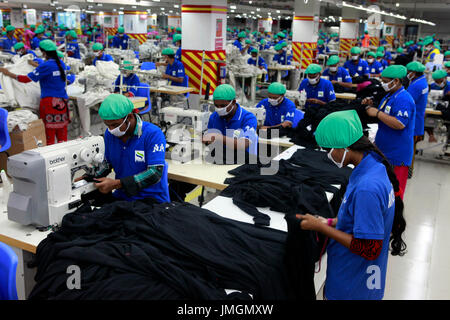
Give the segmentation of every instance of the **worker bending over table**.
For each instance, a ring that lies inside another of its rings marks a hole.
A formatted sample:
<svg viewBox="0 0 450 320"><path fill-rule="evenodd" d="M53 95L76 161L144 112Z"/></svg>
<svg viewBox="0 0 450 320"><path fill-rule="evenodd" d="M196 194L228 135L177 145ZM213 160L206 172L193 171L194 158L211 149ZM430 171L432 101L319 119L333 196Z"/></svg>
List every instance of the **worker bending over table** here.
<svg viewBox="0 0 450 320"><path fill-rule="evenodd" d="M339 66L339 58L336 54L328 58L327 64L328 68L324 70L323 75L324 77L328 77L328 79L333 85L335 89L338 85L348 90L352 88L352 79L348 71L344 68Z"/></svg>
<svg viewBox="0 0 450 320"><path fill-rule="evenodd" d="M316 107L320 106L325 105L330 102L336 100L333 84L328 80L321 78L321 67L316 64L310 64L305 71L305 75L307 76L301 83L298 90L300 91L305 90L307 97L305 108Z"/></svg>
<svg viewBox="0 0 450 320"><path fill-rule="evenodd" d="M81 57L79 47L77 40L77 35L75 31L74 30L70 30L70 31L66 33L66 40L67 38L66 47L66 51L69 57L71 57L77 59L81 59Z"/></svg>
<svg viewBox="0 0 450 320"><path fill-rule="evenodd" d="M133 64L129 61L123 61L123 69L117 78L115 82L115 93L120 92L120 82L122 76L122 86L126 86L121 88L122 94L128 97L132 97L136 96L138 89L140 85L140 80L138 76L133 72Z"/></svg>
<svg viewBox="0 0 450 320"><path fill-rule="evenodd" d="M41 26L39 26L35 31L35 35L31 40L31 41L30 45L32 50L37 50L35 49L39 48L39 44L41 40L44 40L44 33L45 31L43 27Z"/></svg>
<svg viewBox="0 0 450 320"><path fill-rule="evenodd" d="M352 47L350 51L351 56L351 60L346 61L344 65L344 66L348 71L351 77L365 76L368 77L370 72L369 69L367 62L360 57L361 53L361 48L359 47Z"/></svg>
<svg viewBox="0 0 450 320"><path fill-rule="evenodd" d="M245 39L247 36L245 32L246 31L241 31L238 35L236 40L234 41L233 45L236 46L243 55L246 54L248 49L249 49L250 45L245 43Z"/></svg>
<svg viewBox="0 0 450 320"><path fill-rule="evenodd" d="M120 48L123 50L127 50L128 48L129 43L128 43L130 38L128 35L124 33L124 29L123 27L119 27L117 33L113 39L112 43L112 47L115 48Z"/></svg>
<svg viewBox="0 0 450 320"><path fill-rule="evenodd" d="M112 56L105 53L104 54L104 49L103 44L99 43L95 43L92 47L95 57L93 60L93 65L95 66L97 61L114 61L113 57Z"/></svg>
<svg viewBox="0 0 450 320"><path fill-rule="evenodd" d="M443 96L450 96L450 82L447 78L447 73L445 70L441 69L432 73L432 78L434 82L430 84L429 89L432 90L443 90ZM437 142L437 140L434 135L433 128L431 127L427 127L426 130L429 135L429 141L430 143Z"/></svg>
<svg viewBox="0 0 450 320"><path fill-rule="evenodd" d="M355 110L332 112L320 122L315 134L318 145L326 150L331 161L341 168L350 164L354 166L340 209L335 219L326 219L308 214L297 214L301 228L319 232L330 239L327 249L327 273L324 288L324 300L381 300L384 296L389 249L392 255L405 255L406 245L402 238L406 225L403 215L403 204L400 194L399 183L388 161L382 152L364 136L361 122ZM378 276L374 282L374 273Z"/></svg>

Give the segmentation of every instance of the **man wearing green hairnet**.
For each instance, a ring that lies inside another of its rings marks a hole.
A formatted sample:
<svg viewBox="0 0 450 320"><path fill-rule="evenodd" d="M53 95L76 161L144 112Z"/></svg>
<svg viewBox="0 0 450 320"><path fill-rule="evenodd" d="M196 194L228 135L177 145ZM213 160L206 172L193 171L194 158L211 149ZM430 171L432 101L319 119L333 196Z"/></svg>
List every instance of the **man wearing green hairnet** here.
<svg viewBox="0 0 450 320"><path fill-rule="evenodd" d="M303 91L305 89L307 98L305 106L306 109L313 107L317 107L325 105L330 102L336 100L333 84L328 80L321 77L321 67L316 64L310 64L305 71L306 78L302 81L299 87L298 91Z"/></svg>
<svg viewBox="0 0 450 320"><path fill-rule="evenodd" d="M368 65L366 61L361 58L361 48L359 47L352 47L350 51L351 57L351 59L346 61L344 65L344 66L348 71L351 77L368 77L370 73Z"/></svg>
<svg viewBox="0 0 450 320"><path fill-rule="evenodd" d="M245 41L245 39L247 36L245 32L246 31L243 31L239 32L236 40L234 41L233 45L237 47L241 53L241 54L245 54L249 48L250 46L250 44L246 44Z"/></svg>
<svg viewBox="0 0 450 320"><path fill-rule="evenodd" d="M320 39L319 41L318 39L317 46L318 50L318 54L322 55L327 54L331 51L330 50L327 45L326 47L325 44L324 40Z"/></svg>
<svg viewBox="0 0 450 320"><path fill-rule="evenodd" d="M435 82L430 85L430 90L443 90L444 97L450 95L450 83L447 79L447 73L445 70L441 69L434 72L433 71L432 77L434 81Z"/></svg>
<svg viewBox="0 0 450 320"><path fill-rule="evenodd" d="M39 26L35 31L35 35L31 40L31 44L30 42L31 49L35 50L40 47L39 46L40 41L44 39L44 33L45 31L43 27L41 26Z"/></svg>
<svg viewBox="0 0 450 320"><path fill-rule="evenodd" d="M124 50L126 50L128 49L129 41L130 37L126 34L125 35L124 27L120 27L119 26L118 31L113 40L112 45L113 48L120 48Z"/></svg>
<svg viewBox="0 0 450 320"><path fill-rule="evenodd" d="M332 52L335 53L339 51L339 45L340 47L339 40L339 34L337 33L332 33L330 36L330 38L326 44L327 48L329 48L330 51L334 51Z"/></svg>
<svg viewBox="0 0 450 320"><path fill-rule="evenodd" d="M345 68L339 66L340 59L338 55L334 55L329 57L327 61L327 69L325 69L323 73L323 77L329 80L333 85L336 90L336 86L340 86L346 89L352 89L352 79L348 72Z"/></svg>
<svg viewBox="0 0 450 320"><path fill-rule="evenodd" d="M168 190L167 165L165 159L165 153L166 141L163 133L160 128L150 123L141 120L138 114L134 112L134 104L123 95L111 94L102 103L99 109L99 115L108 129L104 134L105 150L105 159L100 168L94 176L95 186L101 194L110 195L106 198L108 202L114 199L130 201L152 198L159 203L170 202ZM115 179L106 178L113 169L115 173Z"/></svg>
<svg viewBox="0 0 450 320"><path fill-rule="evenodd" d="M286 42L280 42L274 46L274 50L278 53L274 55L272 61L278 64L283 65L291 65L291 62L293 58L293 55L288 55L286 50L287 44ZM282 72L281 77L283 79L288 79L289 77L289 71L279 71L277 72Z"/></svg>
<svg viewBox="0 0 450 320"><path fill-rule="evenodd" d="M181 62L182 56L182 35L180 34L175 34L173 38L173 42L178 48L175 54L175 59Z"/></svg>
<svg viewBox="0 0 450 320"><path fill-rule="evenodd" d="M403 255L407 249L402 237L406 224L403 214L403 202L399 196L400 188L391 166L381 151L364 135L361 122L355 110L332 112L320 122L315 132L315 138L319 146L326 151L329 159L339 168L346 168L349 164L354 167L351 173L344 197L336 218L327 219L309 214L296 214L301 229L319 232L330 239L327 249L327 273L324 288L324 300L383 300L389 252L393 255ZM374 274L377 275L374 283Z"/></svg>
<svg viewBox="0 0 450 320"><path fill-rule="evenodd" d="M95 56L95 57L93 60L93 65L95 66L97 61L114 61L113 57L105 53L104 54L104 49L103 44L99 43L95 43L92 47L93 52Z"/></svg>
<svg viewBox="0 0 450 320"><path fill-rule="evenodd" d="M285 97L286 89L285 85L279 82L275 82L270 84L268 88L268 98L264 99L258 103L257 108L265 108L266 112L266 115L264 123L261 129L265 129L269 128L278 127L286 128L294 126L294 121L296 109L295 103ZM302 116L303 112L299 111Z"/></svg>
<svg viewBox="0 0 450 320"><path fill-rule="evenodd" d="M435 41L432 40L434 39L430 37L424 39L423 44L425 49L424 54L425 58L424 63L426 64L430 62L434 62L435 56L440 54L439 46L439 42Z"/></svg>
<svg viewBox="0 0 450 320"><path fill-rule="evenodd" d="M400 184L401 194L402 200L408 178L409 166L411 165L413 156L414 132L416 113L416 108L414 100L402 85L402 80L407 76L407 68L401 65L391 65L381 73L382 87L388 93L381 101L378 107L373 105L373 101L369 98L363 99L362 104L367 106L366 110L368 115L377 118L379 122L375 143L394 167L394 171Z"/></svg>
<svg viewBox="0 0 450 320"><path fill-rule="evenodd" d="M183 63L175 58L175 51L171 48L166 48L162 51L162 55L166 61L163 63L159 62L155 64L158 66L164 65L166 66L166 70L162 77L163 79L167 79L172 85L177 86L183 86L183 84L187 86L185 79L185 69Z"/></svg>
<svg viewBox="0 0 450 320"><path fill-rule="evenodd" d="M444 69L445 69L447 73L447 77L449 80L450 76L450 61L445 61L444 64Z"/></svg>
<svg viewBox="0 0 450 320"><path fill-rule="evenodd" d="M15 31L15 27L11 25L7 25L9 26L6 26L6 35L1 38L0 46L2 49L2 51L14 54L12 50L13 46L18 42L14 36Z"/></svg>
<svg viewBox="0 0 450 320"><path fill-rule="evenodd" d="M257 155L257 136L256 132L257 126L257 119L252 113L242 108L237 102L235 89L230 84L222 84L215 89L213 95L213 99L215 110L210 116L208 124L208 131L203 137L202 142L208 144L214 143L214 147L222 150L222 147L255 155Z"/></svg>
<svg viewBox="0 0 450 320"><path fill-rule="evenodd" d="M115 93L120 92L120 88L121 76L122 78L122 93L127 97L132 97L136 96L138 89L140 86L140 79L133 71L134 68L131 61L123 61L122 68L121 72L123 75L118 76L115 82Z"/></svg>
<svg viewBox="0 0 450 320"><path fill-rule="evenodd" d="M74 30L70 30L70 31L66 33L66 51L69 57L71 57L77 59L81 59L81 57L79 47L77 40L77 35L75 31Z"/></svg>

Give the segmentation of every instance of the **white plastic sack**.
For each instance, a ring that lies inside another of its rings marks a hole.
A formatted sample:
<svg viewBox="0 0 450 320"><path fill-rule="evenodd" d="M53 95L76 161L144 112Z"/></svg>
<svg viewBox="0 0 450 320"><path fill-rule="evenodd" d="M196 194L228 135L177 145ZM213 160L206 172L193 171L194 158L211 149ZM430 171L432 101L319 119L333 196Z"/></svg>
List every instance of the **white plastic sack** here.
<svg viewBox="0 0 450 320"><path fill-rule="evenodd" d="M23 131L27 130L28 126L28 123L38 119L38 116L29 110L18 110L16 111L12 111L8 113L8 117L7 121L8 127L8 131L10 132L18 125L20 130Z"/></svg>

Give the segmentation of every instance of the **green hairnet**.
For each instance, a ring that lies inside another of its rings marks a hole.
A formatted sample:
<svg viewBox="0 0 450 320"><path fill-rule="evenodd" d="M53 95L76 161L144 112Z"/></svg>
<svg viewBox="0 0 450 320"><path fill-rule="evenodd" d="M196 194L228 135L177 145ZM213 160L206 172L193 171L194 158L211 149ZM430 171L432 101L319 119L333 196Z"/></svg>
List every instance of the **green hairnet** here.
<svg viewBox="0 0 450 320"><path fill-rule="evenodd" d="M125 117L133 111L134 107L133 103L126 97L122 95L118 94L110 94L101 104L99 110L99 116L104 120L116 120L121 119Z"/></svg>
<svg viewBox="0 0 450 320"><path fill-rule="evenodd" d="M171 48L165 48L164 50L163 48L162 55L175 55L175 53L173 49Z"/></svg>
<svg viewBox="0 0 450 320"><path fill-rule="evenodd" d="M318 46L319 45L323 45L324 44L324 40L321 39L317 41Z"/></svg>
<svg viewBox="0 0 450 320"><path fill-rule="evenodd" d="M2 35L6 35L6 31L4 31L3 30Z"/></svg>
<svg viewBox="0 0 450 320"><path fill-rule="evenodd" d="M42 27L40 26L35 30L35 34L38 34L46 32L44 31L46 30Z"/></svg>
<svg viewBox="0 0 450 320"><path fill-rule="evenodd" d="M325 117L319 124L315 132L315 138L319 146L323 148L346 148L352 145L363 136L363 128L359 116L355 110L348 110L346 111L342 111L334 112Z"/></svg>
<svg viewBox="0 0 450 320"><path fill-rule="evenodd" d="M405 66L399 65L391 65L384 69L381 75L382 77L391 78L397 78L401 79L405 77L407 73L407 70Z"/></svg>
<svg viewBox="0 0 450 320"><path fill-rule="evenodd" d="M246 33L243 31L242 31L238 34L238 38L246 38Z"/></svg>
<svg viewBox="0 0 450 320"><path fill-rule="evenodd" d="M450 68L450 61L446 61L444 64L444 65L446 68Z"/></svg>
<svg viewBox="0 0 450 320"><path fill-rule="evenodd" d="M176 30L177 32L181 32L182 31L181 27L177 27Z"/></svg>
<svg viewBox="0 0 450 320"><path fill-rule="evenodd" d="M92 35L92 32L91 31L87 31L86 34L88 35Z"/></svg>
<svg viewBox="0 0 450 320"><path fill-rule="evenodd" d="M59 58L63 58L64 57L64 53L58 50L57 51L57 55Z"/></svg>
<svg viewBox="0 0 450 320"><path fill-rule="evenodd" d="M433 44L437 49L441 50L441 47L439 41L435 41Z"/></svg>
<svg viewBox="0 0 450 320"><path fill-rule="evenodd" d="M114 36L112 35L108 35L108 40L110 40L114 38Z"/></svg>
<svg viewBox="0 0 450 320"><path fill-rule="evenodd" d="M6 32L14 31L15 29L15 27L11 25L8 25L6 28Z"/></svg>
<svg viewBox="0 0 450 320"><path fill-rule="evenodd" d="M34 25L30 25L30 29L35 29L37 27Z"/></svg>
<svg viewBox="0 0 450 320"><path fill-rule="evenodd" d="M359 47L352 47L350 51L351 54L360 54L361 52L361 48Z"/></svg>
<svg viewBox="0 0 450 320"><path fill-rule="evenodd" d="M130 61L125 60L124 62L123 60L123 69L128 70L133 70L134 68L131 64L133 63Z"/></svg>
<svg viewBox="0 0 450 320"><path fill-rule="evenodd" d="M220 84L214 91L213 96L213 100L223 100L230 101L235 99L236 95L235 89L230 85L228 84Z"/></svg>
<svg viewBox="0 0 450 320"><path fill-rule="evenodd" d="M422 72L424 72L426 68L423 64L417 61L412 61L414 62L411 62L406 65L407 71Z"/></svg>
<svg viewBox="0 0 450 320"><path fill-rule="evenodd" d="M75 31L73 30L71 30L67 32L66 35L67 36L69 36L73 38L77 38L77 35Z"/></svg>
<svg viewBox="0 0 450 320"><path fill-rule="evenodd" d="M182 35L180 34L175 34L173 37L173 41L174 43L178 41L181 41L182 39Z"/></svg>
<svg viewBox="0 0 450 320"><path fill-rule="evenodd" d="M330 57L327 62L327 66L338 64L340 60L338 56L336 55L334 55Z"/></svg>
<svg viewBox="0 0 450 320"><path fill-rule="evenodd" d="M93 51L100 51L104 49L103 45L100 43L95 43L92 47Z"/></svg>
<svg viewBox="0 0 450 320"><path fill-rule="evenodd" d="M227 32L231 32L233 31L229 28L227 28Z"/></svg>
<svg viewBox="0 0 450 320"><path fill-rule="evenodd" d="M447 77L447 72L443 69L439 69L432 73L432 76L433 80L445 78Z"/></svg>
<svg viewBox="0 0 450 320"><path fill-rule="evenodd" d="M424 38L423 44L424 46L428 46L428 45L433 43L433 39L431 38L426 38L425 40Z"/></svg>
<svg viewBox="0 0 450 320"><path fill-rule="evenodd" d="M367 29L366 31L364 31L365 34L369 34L368 33Z"/></svg>
<svg viewBox="0 0 450 320"><path fill-rule="evenodd" d="M384 52L385 50L384 46L381 46L377 48L377 52Z"/></svg>
<svg viewBox="0 0 450 320"><path fill-rule="evenodd" d="M19 50L23 48L24 48L25 45L23 44L25 43L19 42L17 43L13 46L13 47L15 51Z"/></svg>
<svg viewBox="0 0 450 320"><path fill-rule="evenodd" d="M277 44L276 46L275 44L274 50L278 51L283 49L283 48L282 44Z"/></svg>
<svg viewBox="0 0 450 320"><path fill-rule="evenodd" d="M286 92L286 87L282 83L276 82L274 82L270 84L268 88L268 92L272 94L280 95L284 95Z"/></svg>
<svg viewBox="0 0 450 320"><path fill-rule="evenodd" d="M445 56L450 56L450 50L446 51L445 50L444 56L447 57Z"/></svg>
<svg viewBox="0 0 450 320"><path fill-rule="evenodd" d="M124 27L119 27L118 29L118 33L124 33Z"/></svg>
<svg viewBox="0 0 450 320"><path fill-rule="evenodd" d="M250 44L253 42L249 39L246 39L245 42L246 44Z"/></svg>
<svg viewBox="0 0 450 320"><path fill-rule="evenodd" d="M367 55L368 56L376 57L376 53L371 51L372 52L368 52Z"/></svg>
<svg viewBox="0 0 450 320"><path fill-rule="evenodd" d="M48 39L40 41L39 46L39 47L45 51L56 51L57 49L57 48L56 44L52 41Z"/></svg>
<svg viewBox="0 0 450 320"><path fill-rule="evenodd" d="M286 37L285 33L281 32L280 31L277 35L279 36L277 37L284 38Z"/></svg>
<svg viewBox="0 0 450 320"><path fill-rule="evenodd" d="M403 53L403 48L399 47L397 50L398 53Z"/></svg>
<svg viewBox="0 0 450 320"><path fill-rule="evenodd" d="M379 57L384 57L384 52L379 51L379 52L376 53L376 57L378 58Z"/></svg>
<svg viewBox="0 0 450 320"><path fill-rule="evenodd" d="M254 48L249 52L252 53L258 53L258 50L255 48Z"/></svg>
<svg viewBox="0 0 450 320"><path fill-rule="evenodd" d="M317 64L311 64L306 68L305 73L306 74L313 74L320 73L322 70L321 66Z"/></svg>
<svg viewBox="0 0 450 320"><path fill-rule="evenodd" d="M266 41L265 39L261 39L260 43L263 45L267 42Z"/></svg>

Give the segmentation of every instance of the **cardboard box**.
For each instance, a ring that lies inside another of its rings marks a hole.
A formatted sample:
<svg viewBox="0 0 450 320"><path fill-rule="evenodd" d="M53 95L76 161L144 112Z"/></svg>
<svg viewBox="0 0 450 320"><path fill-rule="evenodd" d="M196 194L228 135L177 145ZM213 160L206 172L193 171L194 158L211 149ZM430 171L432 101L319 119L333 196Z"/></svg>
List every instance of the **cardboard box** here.
<svg viewBox="0 0 450 320"><path fill-rule="evenodd" d="M37 147L35 140L42 141L42 146L46 146L46 142L45 127L43 122L40 118L29 123L27 130L21 131L17 125L11 133L10 131L11 146L7 151L0 154L0 170L3 169L7 172L7 157L20 153L27 150L33 149Z"/></svg>

